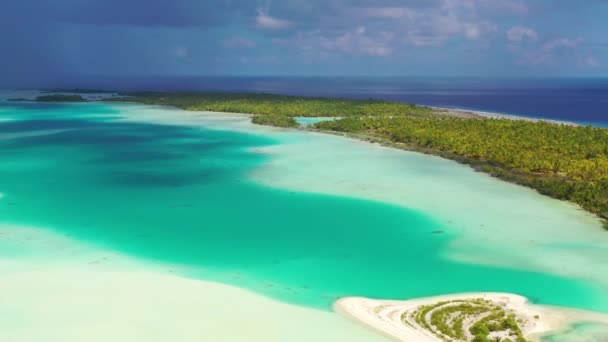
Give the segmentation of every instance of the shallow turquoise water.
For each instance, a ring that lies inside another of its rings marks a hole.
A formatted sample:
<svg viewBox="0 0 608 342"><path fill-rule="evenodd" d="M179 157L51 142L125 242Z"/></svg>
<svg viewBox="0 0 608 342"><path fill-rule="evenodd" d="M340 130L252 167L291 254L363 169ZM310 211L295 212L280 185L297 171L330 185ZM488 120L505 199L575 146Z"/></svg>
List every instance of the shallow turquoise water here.
<svg viewBox="0 0 608 342"><path fill-rule="evenodd" d="M320 122L337 120L336 119L335 117L298 117L294 119L301 125L306 126L310 126Z"/></svg>
<svg viewBox="0 0 608 342"><path fill-rule="evenodd" d="M423 213L377 202L272 189L249 181L247 174L270 158L247 149L281 143L265 136L190 127L126 122L118 120L120 110L134 110L128 106L108 106L100 104L3 104L0 117L11 117L13 121L0 121L0 192L5 196L0 201L0 223L44 227L99 246L163 264L187 276L223 282L250 289L287 302L325 309L338 297L355 295L392 299L471 291L504 291L522 294L542 303L608 311L608 302L589 283L546 274L452 262L440 256L452 237L450 231ZM0 251L0 255L16 255L20 251Z"/></svg>
<svg viewBox="0 0 608 342"><path fill-rule="evenodd" d="M545 337L544 342L603 342L608 341L608 326L599 324L587 323L583 323L575 325L566 331L560 333Z"/></svg>

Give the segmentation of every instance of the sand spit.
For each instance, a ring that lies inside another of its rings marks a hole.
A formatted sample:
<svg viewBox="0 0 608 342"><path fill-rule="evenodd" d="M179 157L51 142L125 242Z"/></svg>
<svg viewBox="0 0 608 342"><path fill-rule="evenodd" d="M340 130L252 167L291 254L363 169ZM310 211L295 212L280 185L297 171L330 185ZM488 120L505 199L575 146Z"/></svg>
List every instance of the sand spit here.
<svg viewBox="0 0 608 342"><path fill-rule="evenodd" d="M540 341L541 337L548 334L563 331L573 324L581 322L608 324L608 315L571 309L530 304L526 298L518 295L503 293L470 293L432 297L403 301L376 300L367 298L354 297L344 298L336 302L335 307L336 311L343 315L399 341L420 342L471 341L473 336L467 329L481 319L488 316L489 312L482 312L465 318L463 324L465 335L462 339L451 338L441 333L431 321L431 315L440 308L444 308L465 303L481 303L501 308L507 314L513 314L519 324L523 336L531 341ZM424 320L420 320L416 317L426 305L427 308L438 306L424 315ZM494 333L491 337L509 338L516 339L504 332ZM455 322L454 312L447 320L448 326Z"/></svg>
<svg viewBox="0 0 608 342"><path fill-rule="evenodd" d="M0 341L60 341L64 342L95 341L103 342L108 341L193 341L338 341L346 335L349 341L384 341L385 339L355 325L334 314L280 303L237 288L206 282L149 272L134 271L98 270L60 266L24 272L20 271L0 278Z"/></svg>
<svg viewBox="0 0 608 342"><path fill-rule="evenodd" d="M581 126L578 124L573 122L550 119L546 119L529 117L514 115L482 111L461 109L455 108L449 108L429 106L431 107L428 107L447 115L452 116L464 118L487 118L500 119L519 120L535 122L546 122L556 124L566 125L571 126Z"/></svg>

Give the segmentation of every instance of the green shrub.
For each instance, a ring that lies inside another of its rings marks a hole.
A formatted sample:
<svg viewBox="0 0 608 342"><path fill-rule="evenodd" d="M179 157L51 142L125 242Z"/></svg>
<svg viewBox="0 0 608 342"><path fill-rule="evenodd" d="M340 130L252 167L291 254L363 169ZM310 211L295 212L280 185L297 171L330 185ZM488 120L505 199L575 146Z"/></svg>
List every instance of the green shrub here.
<svg viewBox="0 0 608 342"><path fill-rule="evenodd" d="M291 117L284 116L278 115L257 115L252 118L252 122L256 124L273 126L282 127L297 127L300 125Z"/></svg>

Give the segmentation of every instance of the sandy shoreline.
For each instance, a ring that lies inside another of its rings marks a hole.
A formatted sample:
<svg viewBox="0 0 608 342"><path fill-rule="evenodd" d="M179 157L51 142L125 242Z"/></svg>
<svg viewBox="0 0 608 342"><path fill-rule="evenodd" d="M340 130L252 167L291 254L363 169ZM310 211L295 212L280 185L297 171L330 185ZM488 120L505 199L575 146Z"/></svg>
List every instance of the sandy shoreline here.
<svg viewBox="0 0 608 342"><path fill-rule="evenodd" d="M424 305L431 305L445 301L483 299L498 303L518 314L526 322L523 326L522 330L527 339L538 342L544 335L563 331L573 324L582 322L608 324L608 315L578 310L530 304L527 298L517 295L505 293L468 293L422 298L404 301L376 300L367 298L351 297L338 300L335 304L335 310L342 315L398 341L415 342L443 342L440 338L412 322L405 323L401 317Z"/></svg>
<svg viewBox="0 0 608 342"><path fill-rule="evenodd" d="M551 119L536 118L517 115L499 113L493 112L453 108L430 106L428 107L440 112L444 112L446 115L464 118L483 118L502 119L519 120L535 122L544 122L572 126L579 126L581 125L573 122Z"/></svg>

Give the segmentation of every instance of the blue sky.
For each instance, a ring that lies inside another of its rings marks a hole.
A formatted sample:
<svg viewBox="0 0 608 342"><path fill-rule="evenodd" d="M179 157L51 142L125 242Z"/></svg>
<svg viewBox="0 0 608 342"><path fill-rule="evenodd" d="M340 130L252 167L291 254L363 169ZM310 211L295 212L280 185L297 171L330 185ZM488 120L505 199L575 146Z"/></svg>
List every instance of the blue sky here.
<svg viewBox="0 0 608 342"><path fill-rule="evenodd" d="M0 15L0 74L5 82L20 80L36 81L66 76L91 75L297 75L500 76L608 76L608 0L281 0L54 0L5 0Z"/></svg>

